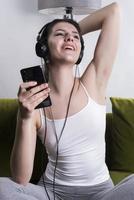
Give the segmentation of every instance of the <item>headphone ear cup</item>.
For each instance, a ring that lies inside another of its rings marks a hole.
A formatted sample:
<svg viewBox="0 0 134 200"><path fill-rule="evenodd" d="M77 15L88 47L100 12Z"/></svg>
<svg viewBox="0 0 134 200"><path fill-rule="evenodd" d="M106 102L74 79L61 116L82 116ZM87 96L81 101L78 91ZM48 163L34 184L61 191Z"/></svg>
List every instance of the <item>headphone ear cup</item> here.
<svg viewBox="0 0 134 200"><path fill-rule="evenodd" d="M47 49L46 45L43 44L43 45L39 42L37 42L35 47L36 55L42 58L45 58L47 54Z"/></svg>

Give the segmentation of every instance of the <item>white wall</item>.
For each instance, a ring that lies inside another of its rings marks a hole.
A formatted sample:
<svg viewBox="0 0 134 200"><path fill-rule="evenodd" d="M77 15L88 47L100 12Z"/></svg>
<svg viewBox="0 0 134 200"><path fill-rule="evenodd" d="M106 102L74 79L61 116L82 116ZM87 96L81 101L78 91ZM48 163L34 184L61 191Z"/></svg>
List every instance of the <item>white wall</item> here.
<svg viewBox="0 0 134 200"><path fill-rule="evenodd" d="M21 81L19 70L24 67L32 66L40 63L40 59L35 55L34 46L35 46L37 33L44 24L49 21L50 21L57 16L46 16L38 13L37 8L37 0L5 0L1 2L0 13L0 98L16 98L18 86ZM133 57L134 33L134 28L133 24L134 14L133 9L134 5L134 1L128 1L118 0L121 6L122 10L122 19L120 40L118 52L109 84L107 92L108 96L134 97L134 61ZM85 51L85 55L80 67L82 72L82 66L85 66L88 62L90 57L92 57L94 47L97 39L98 33L93 33L84 37L86 46ZM110 0L102 0L102 6L106 5L114 1ZM75 19L80 20L84 16L76 16ZM108 110L110 110L110 104L108 101Z"/></svg>

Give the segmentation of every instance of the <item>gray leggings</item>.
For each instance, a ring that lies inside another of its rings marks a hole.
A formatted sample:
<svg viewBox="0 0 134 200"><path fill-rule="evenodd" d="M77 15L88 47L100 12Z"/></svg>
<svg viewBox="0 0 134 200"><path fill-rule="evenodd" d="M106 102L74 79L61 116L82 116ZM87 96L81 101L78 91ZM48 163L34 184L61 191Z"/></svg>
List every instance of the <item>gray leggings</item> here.
<svg viewBox="0 0 134 200"><path fill-rule="evenodd" d="M117 185L113 187L113 184L111 180L109 180L103 183L93 186L86 186L79 187L73 186L64 186L56 185L55 188L55 196L56 196L55 200L133 200L134 198L134 175L131 175L126 178ZM9 178L0 178L0 200L49 200L47 196L46 192L43 186L39 185L36 185L29 183L25 186L18 184L14 182ZM51 200L53 200L53 187L51 183L47 181L46 185L47 191Z"/></svg>

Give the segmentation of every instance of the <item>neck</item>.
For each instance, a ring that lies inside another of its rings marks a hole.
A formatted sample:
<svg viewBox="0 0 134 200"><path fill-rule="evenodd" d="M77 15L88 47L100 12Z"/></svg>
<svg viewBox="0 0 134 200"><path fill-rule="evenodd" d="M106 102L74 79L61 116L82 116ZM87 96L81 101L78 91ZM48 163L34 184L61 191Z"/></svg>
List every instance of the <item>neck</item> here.
<svg viewBox="0 0 134 200"><path fill-rule="evenodd" d="M74 83L74 79L73 70L72 66L65 66L61 65L63 66L49 66L49 85L51 89L51 91L61 96L68 96L68 95L70 92Z"/></svg>

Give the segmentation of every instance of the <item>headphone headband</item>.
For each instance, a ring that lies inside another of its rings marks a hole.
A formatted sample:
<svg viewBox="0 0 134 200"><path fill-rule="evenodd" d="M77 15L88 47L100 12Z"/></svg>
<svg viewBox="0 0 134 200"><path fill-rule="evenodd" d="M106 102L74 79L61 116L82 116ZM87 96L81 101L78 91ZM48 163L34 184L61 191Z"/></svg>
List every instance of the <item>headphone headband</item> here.
<svg viewBox="0 0 134 200"><path fill-rule="evenodd" d="M52 28L56 23L61 22L66 22L70 23L75 26L78 31L80 36L81 46L81 51L78 59L76 63L77 64L79 64L81 61L83 57L84 49L84 41L82 35L80 33L80 29L78 23L71 19L56 19L44 25L39 32L37 38L37 42L35 47L36 55L42 58L44 58L45 62L48 60L49 56L49 50L47 41L48 37L48 33L51 27Z"/></svg>

